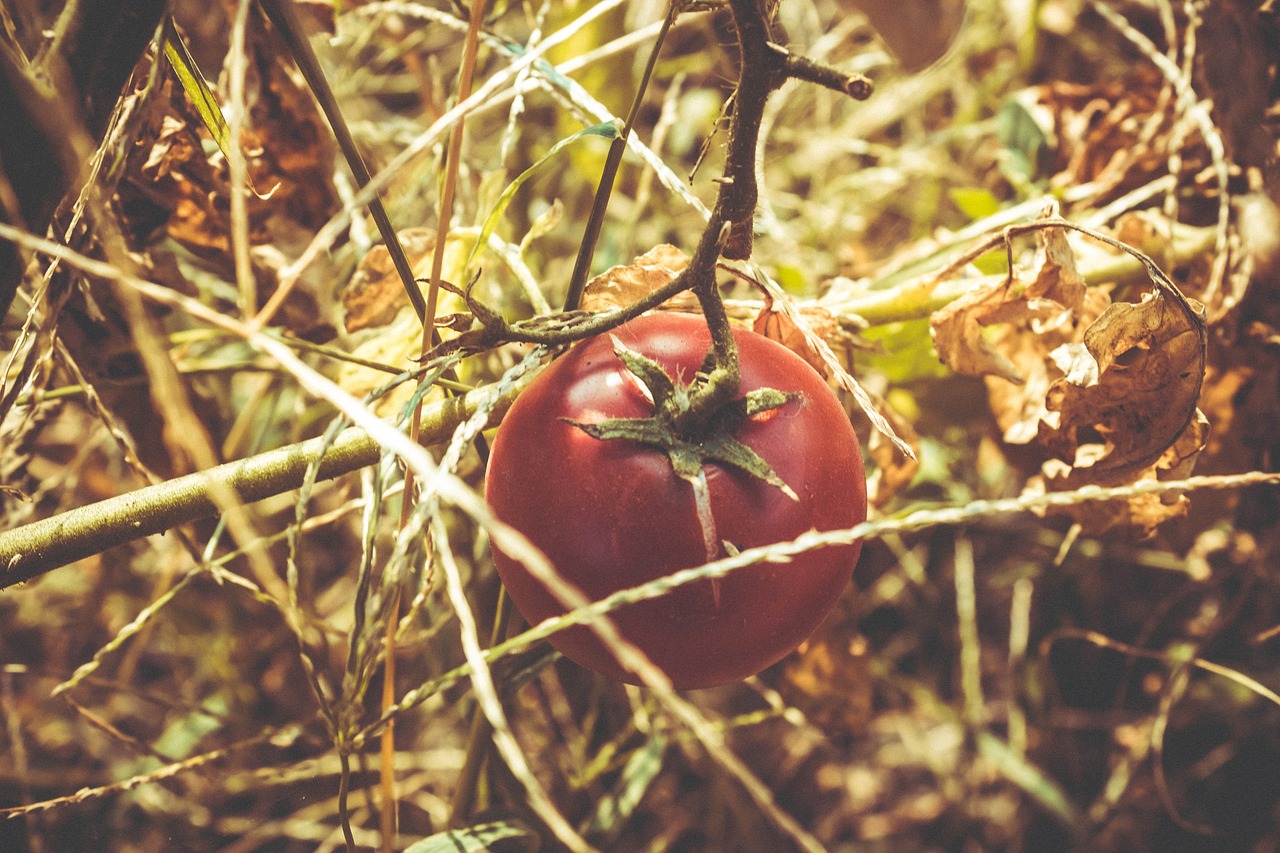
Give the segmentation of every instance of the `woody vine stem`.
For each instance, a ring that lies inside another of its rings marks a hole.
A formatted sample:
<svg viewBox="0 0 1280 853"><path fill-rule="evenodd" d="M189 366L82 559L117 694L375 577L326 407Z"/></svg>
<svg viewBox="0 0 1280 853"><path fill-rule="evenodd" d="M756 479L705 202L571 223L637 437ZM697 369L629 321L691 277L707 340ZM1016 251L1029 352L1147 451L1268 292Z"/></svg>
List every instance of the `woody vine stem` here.
<svg viewBox="0 0 1280 853"><path fill-rule="evenodd" d="M789 79L807 80L861 100L870 96L873 86L863 75L853 75L797 55L773 41L770 20L760 0L729 0L739 47L739 76L732 100L725 167L711 216L687 267L668 284L624 308L598 315L571 310L554 317L539 317L513 324L482 308L476 312L481 327L465 333L436 348L434 355L456 350L481 351L508 342L563 345L608 331L683 292L692 291L701 305L712 339L710 374L693 395L686 416L691 423L701 423L736 394L739 380L736 346L716 282L715 267L720 257L743 261L751 256L755 210L758 199L757 150L766 99ZM594 221L586 239L591 242L599 229ZM672 15L688 3L677 2ZM599 204L592 220L604 213Z"/></svg>

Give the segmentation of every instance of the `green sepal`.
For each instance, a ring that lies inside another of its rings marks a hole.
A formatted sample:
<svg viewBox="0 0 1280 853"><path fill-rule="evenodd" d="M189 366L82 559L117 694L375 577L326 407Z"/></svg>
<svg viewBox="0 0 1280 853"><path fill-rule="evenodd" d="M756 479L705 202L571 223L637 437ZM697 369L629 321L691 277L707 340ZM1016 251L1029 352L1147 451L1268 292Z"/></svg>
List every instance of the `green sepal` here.
<svg viewBox="0 0 1280 853"><path fill-rule="evenodd" d="M746 401L745 417L750 417L765 412L780 408L793 400L799 399L802 395L798 392L784 392L771 388L761 388L748 392L743 399Z"/></svg>
<svg viewBox="0 0 1280 853"><path fill-rule="evenodd" d="M721 434L712 437L699 445L703 462L712 461L724 465L735 467L770 484L779 488L792 500L798 500L798 494L780 478L765 459L749 447L731 436Z"/></svg>
<svg viewBox="0 0 1280 853"><path fill-rule="evenodd" d="M658 413L672 414L685 396L680 391L667 373L655 360L627 347L617 338L613 336L614 352L632 374L639 378L648 390Z"/></svg>
<svg viewBox="0 0 1280 853"><path fill-rule="evenodd" d="M704 463L711 462L736 468L782 490L791 499L798 500L796 493L779 477L766 460L749 447L733 437L733 432L749 417L780 408L802 395L770 388L756 389L720 409L697 436L683 437L676 428L677 416L688 407L690 388L675 383L664 368L653 359L627 347L618 338L613 337L614 352L631 373L639 379L649 391L654 405L654 416L642 418L608 418L595 423L583 423L567 418L563 420L599 440L629 440L666 453L675 475L692 482L698 476Z"/></svg>
<svg viewBox="0 0 1280 853"><path fill-rule="evenodd" d="M799 399L802 395L796 392L784 392L770 388L763 388L749 392L743 397L733 401L717 411L707 431L707 435L728 434L733 432L745 421L753 416L780 408L793 400Z"/></svg>
<svg viewBox="0 0 1280 853"><path fill-rule="evenodd" d="M599 440L629 440L666 453L674 472L683 479L689 480L695 477L703 464L710 462L737 468L780 489L793 500L798 500L798 496L774 471L767 461L751 448L724 432L719 432L701 441L693 442L682 440L657 417L645 418L610 418L594 423L585 423L566 418L561 419Z"/></svg>
<svg viewBox="0 0 1280 853"><path fill-rule="evenodd" d="M607 418L595 423L588 423L576 421L569 418L560 418L565 422L580 429L590 436L599 440L628 440L665 450L671 441L670 430L664 430L661 424L654 418Z"/></svg>

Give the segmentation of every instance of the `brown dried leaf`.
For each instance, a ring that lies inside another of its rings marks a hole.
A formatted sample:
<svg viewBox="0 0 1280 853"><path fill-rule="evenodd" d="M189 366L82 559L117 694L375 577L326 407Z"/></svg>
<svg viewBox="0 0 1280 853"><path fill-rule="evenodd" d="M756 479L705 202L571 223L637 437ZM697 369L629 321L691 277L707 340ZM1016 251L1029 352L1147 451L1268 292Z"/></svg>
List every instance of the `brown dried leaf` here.
<svg viewBox="0 0 1280 853"><path fill-rule="evenodd" d="M1017 282L1011 277L998 284L982 286L973 290L936 312L931 319L931 335L940 360L957 373L972 376L996 375L1014 384L1022 384L1024 379L1014 364L988 341L983 330L991 324L993 315L1016 298Z"/></svg>
<svg viewBox="0 0 1280 853"><path fill-rule="evenodd" d="M672 281L676 275L688 265L689 259L681 250L669 244L661 244L633 260L631 264L612 267L586 284L580 308L587 311L610 311L630 305ZM696 300L690 293L682 293L669 302L672 307L696 305Z"/></svg>
<svg viewBox="0 0 1280 853"><path fill-rule="evenodd" d="M1193 420L1204 373L1206 351L1203 319L1165 290L1159 289L1146 293L1139 303L1114 303L1085 332L1083 345L1071 348L1071 358L1063 364L1065 376L1051 385L1046 400L1047 409L1061 413L1058 428L1046 436L1046 444L1058 457L1078 467L1091 467L1095 478L1121 476L1145 469L1161 457ZM1104 439L1109 449L1085 464L1080 452Z"/></svg>
<svg viewBox="0 0 1280 853"><path fill-rule="evenodd" d="M1064 234L1059 229L1047 229L1039 233L1040 245L1034 278L1025 283L1014 273L998 284L979 287L934 314L931 320L931 334L940 359L958 373L974 376L995 376L1015 384L1024 384L1043 369L1044 354L1062 344L1077 340L1078 329L1095 315L1096 304L1076 268L1072 252Z"/></svg>
<svg viewBox="0 0 1280 853"><path fill-rule="evenodd" d="M1089 484L1114 485L1152 479L1167 480L1184 478L1192 472L1197 458L1209 440L1209 421L1196 409L1194 416L1174 442L1162 454L1158 461L1135 476L1118 474L1111 478L1099 478L1098 471L1092 468L1072 468L1055 460L1047 464L1040 487L1052 491L1070 491ZM1088 501L1072 506L1070 513L1086 534L1093 536L1110 533L1142 538L1150 537L1161 523L1186 515L1190 502L1186 495L1169 493L1164 495L1140 494L1109 502Z"/></svg>
<svg viewBox="0 0 1280 853"><path fill-rule="evenodd" d="M422 326L415 313L409 309L397 314L392 321L378 327L378 333L367 338L354 347L352 354L362 359L401 369L410 369L421 353L422 337ZM354 362L344 362L339 369L336 379L338 385L356 397L362 398L392 379L392 374ZM370 408L381 417L394 416L402 410L415 391L415 383L409 382L400 385L389 394L372 403ZM434 389L430 393L437 396L439 389Z"/></svg>
<svg viewBox="0 0 1280 853"><path fill-rule="evenodd" d="M829 377L831 372L824 358L812 344L802 328L785 312L776 308L772 299L765 293L765 303L753 321L753 331L780 343L800 356L824 377ZM797 306L800 314L811 330L822 338L833 350L843 347L850 337L842 328L836 318L829 310L817 305Z"/></svg>
<svg viewBox="0 0 1280 853"><path fill-rule="evenodd" d="M1196 417L1206 358L1206 326L1202 308L1186 299L1145 257L1154 287L1136 303L1111 303L1107 292L1084 285L1062 228L1040 230L1040 259L1035 277L1022 289L1015 275L999 285L983 288L934 315L931 328L942 360L961 373L985 373L991 407L1008 443L1037 443L1054 458L1045 463L1045 487L1055 490L1077 488L1086 484L1123 485L1168 469L1186 473L1208 437ZM1124 511L1082 509L1079 515L1094 531L1118 524L1147 533L1170 513L1158 499L1135 498Z"/></svg>
<svg viewBox="0 0 1280 853"><path fill-rule="evenodd" d="M370 330L351 351L358 357L399 369L408 369L415 364L422 351L422 328L420 320L411 309L402 283L385 246L379 245L370 250L361 261L342 295L343 323L348 333ZM424 279L430 275L435 245L435 229L409 228L398 234L415 276ZM345 390L360 398L386 383L391 377L388 373L355 363L345 363L340 369L336 382ZM445 279L456 280L463 276L474 238L452 233L447 237L442 275ZM446 289L438 295L438 317L449 322L438 326L447 337L459 327L470 325L470 316L463 298ZM405 383L373 405L373 411L382 416L390 416L400 411L414 391L413 383Z"/></svg>
<svg viewBox="0 0 1280 853"><path fill-rule="evenodd" d="M380 244L371 249L361 261L342 295L344 328L350 333L364 329L388 326L409 303L404 287L385 245ZM435 244L435 229L410 228L399 232L400 241L416 277L428 277ZM457 278L472 244L466 237L451 234L447 240L444 267L444 278ZM455 311L463 307L460 298L442 296L442 302L447 300L450 306L447 310Z"/></svg>

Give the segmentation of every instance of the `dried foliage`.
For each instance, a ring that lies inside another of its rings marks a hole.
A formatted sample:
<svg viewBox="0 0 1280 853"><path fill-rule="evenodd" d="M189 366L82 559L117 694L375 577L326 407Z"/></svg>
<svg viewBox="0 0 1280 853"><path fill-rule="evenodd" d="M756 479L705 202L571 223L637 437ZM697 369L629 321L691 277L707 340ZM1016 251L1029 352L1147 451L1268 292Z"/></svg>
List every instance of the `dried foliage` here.
<svg viewBox="0 0 1280 853"><path fill-rule="evenodd" d="M173 2L174 32L157 28L161 5L81 2L0 7L0 103L32 120L0 124L0 277L0 438L0 850L681 850L1274 850L1280 831L1280 299L1280 22L1271 4L1225 0L1190 5L1081 3L771 1L775 37L812 84L790 84L763 102L754 236L737 209L717 278L731 320L784 342L840 388L868 451L873 517L867 524L728 556L539 627L513 625L484 651L499 599L490 540L553 575L479 500L487 430L551 350L483 335L489 328L560 334L667 289L689 265L725 167L725 108L738 72L734 25L724 2L681 2L623 156L580 311L559 315L617 117L636 92L658 24L656 5L622 0L488 4L472 97L453 103L467 23L453 3L296 3L415 275L430 278L438 234L446 234L438 334L479 345L422 361L423 330L309 88L256 4ZM851 586L825 625L791 657L744 683L684 694L610 684L554 656L542 638L626 601L852 537L866 542ZM237 147L221 146L162 56L164 37L182 38L218 99ZM452 220L437 229L445 140L465 112ZM387 729L397 829L382 831L377 739ZM8 544L47 528L72 565ZM425 396L424 450L399 426ZM179 474L233 460L261 461L205 479ZM870 101L847 97L857 73L876 82ZM656 310L700 310L687 291ZM418 484L403 510L406 467Z"/></svg>

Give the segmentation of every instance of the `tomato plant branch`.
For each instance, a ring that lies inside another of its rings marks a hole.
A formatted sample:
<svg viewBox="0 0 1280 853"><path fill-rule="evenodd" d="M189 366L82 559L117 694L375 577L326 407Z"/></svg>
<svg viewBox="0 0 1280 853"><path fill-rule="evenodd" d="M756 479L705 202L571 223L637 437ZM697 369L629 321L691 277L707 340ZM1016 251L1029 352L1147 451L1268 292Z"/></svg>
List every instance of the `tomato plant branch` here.
<svg viewBox="0 0 1280 853"><path fill-rule="evenodd" d="M860 100L868 98L872 91L872 84L868 78L860 74L847 74L841 71L798 54L793 54L785 48L771 43L769 47L783 56L782 65L788 77L811 82Z"/></svg>
<svg viewBox="0 0 1280 853"><path fill-rule="evenodd" d="M213 497L218 488L230 488L242 502L248 503L300 487L308 467L319 460L318 480L333 478L377 462L383 448L364 430L352 427L342 431L330 445L319 437L130 492L0 533L0 588L10 587L61 566L151 534L157 534L187 522L216 515L221 511ZM421 442L431 444L448 440L458 425L470 417L487 396L487 389L480 389L465 396L445 399L425 409L421 425ZM490 417L493 422L499 419L523 385L522 381L502 397Z"/></svg>
<svg viewBox="0 0 1280 853"><path fill-rule="evenodd" d="M510 324L491 311L475 312L479 327L464 333L437 347L432 356L454 351L476 352L513 342L561 346L606 332L652 309L679 294L690 290L698 296L712 334L714 367L733 364L731 336L715 282L715 264L720 256L743 260L751 255L754 215L758 197L756 166L759 133L768 96L790 78L805 80L863 99L871 94L871 83L860 75L850 75L791 52L772 41L769 25L755 0L732 0L730 6L738 36L741 65L730 120L730 130L724 175L720 179L716 203L689 265L669 283L624 308L604 313L585 313L571 309L556 316L540 316ZM712 376L711 387L731 384L719 376ZM719 392L710 395L719 400Z"/></svg>

